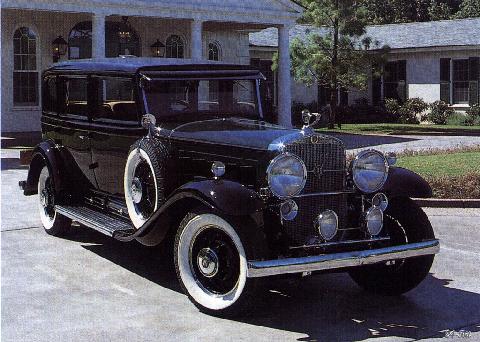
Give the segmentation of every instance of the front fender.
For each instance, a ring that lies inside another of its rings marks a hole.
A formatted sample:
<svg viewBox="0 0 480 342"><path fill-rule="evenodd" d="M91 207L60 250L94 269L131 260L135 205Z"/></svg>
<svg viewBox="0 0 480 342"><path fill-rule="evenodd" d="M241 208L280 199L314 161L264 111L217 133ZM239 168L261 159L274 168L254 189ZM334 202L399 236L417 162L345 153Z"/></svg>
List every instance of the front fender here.
<svg viewBox="0 0 480 342"><path fill-rule="evenodd" d="M134 234L126 236L116 235L115 238L122 241L129 241L136 239L143 244L150 245L156 245L165 237L168 230L168 221L162 221L171 213L177 214L186 208L196 205L202 205L218 211L223 214L234 217L249 216L254 217L256 213L261 212L265 206L263 201L256 192L238 183L225 180L205 180L201 181L187 183L180 187L171 194L167 200Z"/></svg>
<svg viewBox="0 0 480 342"><path fill-rule="evenodd" d="M205 201L220 211L227 215L236 216L241 216L250 215L256 212L261 211L264 207L264 201L260 198L256 192L239 183L226 180L203 180L205 181L191 182L180 187L175 193L179 193L188 192L200 197Z"/></svg>
<svg viewBox="0 0 480 342"><path fill-rule="evenodd" d="M400 167L390 167L388 178L381 191L385 193L390 198L399 197L422 198L427 198L432 197L432 189L426 180L414 172Z"/></svg>
<svg viewBox="0 0 480 342"><path fill-rule="evenodd" d="M34 148L27 178L23 189L24 191L24 195L33 195L38 192L37 185L40 173L44 165L48 167L50 175L53 177L55 192L59 193L63 190L64 186L61 175L61 160L56 150L54 142L50 140L45 140L40 143Z"/></svg>

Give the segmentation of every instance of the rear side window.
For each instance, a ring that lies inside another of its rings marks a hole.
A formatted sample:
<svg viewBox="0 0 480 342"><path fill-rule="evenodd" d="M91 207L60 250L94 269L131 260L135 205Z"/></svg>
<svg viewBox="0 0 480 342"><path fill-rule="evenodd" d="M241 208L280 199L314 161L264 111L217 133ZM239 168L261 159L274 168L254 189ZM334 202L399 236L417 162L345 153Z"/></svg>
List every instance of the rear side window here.
<svg viewBox="0 0 480 342"><path fill-rule="evenodd" d="M71 78L61 77L56 85L60 88L58 93L60 97L58 103L61 104L61 113L87 117L88 113L88 81L86 77L80 78Z"/></svg>
<svg viewBox="0 0 480 342"><path fill-rule="evenodd" d="M134 84L131 79L115 78L102 78L98 80L97 95L97 104L95 111L95 118L99 119L121 121L134 122L138 122L138 113L135 98Z"/></svg>

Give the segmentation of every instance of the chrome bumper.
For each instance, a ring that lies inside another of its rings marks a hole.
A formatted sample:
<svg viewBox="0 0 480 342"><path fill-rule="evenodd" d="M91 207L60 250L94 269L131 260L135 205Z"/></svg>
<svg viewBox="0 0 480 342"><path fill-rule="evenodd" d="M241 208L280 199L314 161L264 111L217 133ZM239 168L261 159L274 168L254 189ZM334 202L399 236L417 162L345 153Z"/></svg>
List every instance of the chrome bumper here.
<svg viewBox="0 0 480 342"><path fill-rule="evenodd" d="M440 246L438 239L421 242L369 250L356 251L305 257L260 261L249 261L247 266L248 270L247 276L252 278L269 276L283 274L309 272L359 266L384 262L398 259L402 259L439 253Z"/></svg>

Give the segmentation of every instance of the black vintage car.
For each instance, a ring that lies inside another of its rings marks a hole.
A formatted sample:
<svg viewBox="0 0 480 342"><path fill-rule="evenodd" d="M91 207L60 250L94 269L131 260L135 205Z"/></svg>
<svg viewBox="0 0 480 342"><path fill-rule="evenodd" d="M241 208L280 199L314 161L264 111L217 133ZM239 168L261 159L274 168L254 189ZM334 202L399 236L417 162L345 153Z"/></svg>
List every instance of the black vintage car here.
<svg viewBox="0 0 480 342"><path fill-rule="evenodd" d="M431 187L414 172L393 166L394 158L373 150L364 150L347 164L344 144L336 138L316 133L309 127L310 113L304 112L306 124L302 129L285 128L265 121L259 93L263 75L250 67L206 62L194 64L190 61L128 58L66 62L55 65L43 73L42 142L35 148L27 180L20 183L25 195L39 194L39 214L47 233L56 236L68 233L73 220L122 241L136 241L151 246L170 241L176 270L181 286L190 299L200 310L217 315L232 315L252 305L257 298L255 292L262 277L286 274L309 275L313 272L337 270L347 271L361 287L379 294L398 295L416 287L427 275L439 246L427 217L411 198L431 196Z"/></svg>

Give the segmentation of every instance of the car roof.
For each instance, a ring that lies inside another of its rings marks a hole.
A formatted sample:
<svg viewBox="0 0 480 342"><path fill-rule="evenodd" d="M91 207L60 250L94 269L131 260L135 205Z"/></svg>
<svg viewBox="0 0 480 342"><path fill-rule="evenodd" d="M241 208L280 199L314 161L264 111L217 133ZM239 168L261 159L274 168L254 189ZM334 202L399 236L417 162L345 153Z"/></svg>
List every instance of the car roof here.
<svg viewBox="0 0 480 342"><path fill-rule="evenodd" d="M126 57L119 57L115 58L109 58L87 59L71 60L54 64L53 66L46 70L46 72L90 73L113 73L134 74L142 71L146 72L165 71L173 71L177 70L182 71L192 70L193 71L198 70L209 71L224 70L254 71L257 73L259 71L247 65L242 65L230 64L222 62L212 61L196 61L189 59L162 58Z"/></svg>

